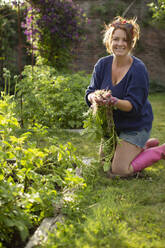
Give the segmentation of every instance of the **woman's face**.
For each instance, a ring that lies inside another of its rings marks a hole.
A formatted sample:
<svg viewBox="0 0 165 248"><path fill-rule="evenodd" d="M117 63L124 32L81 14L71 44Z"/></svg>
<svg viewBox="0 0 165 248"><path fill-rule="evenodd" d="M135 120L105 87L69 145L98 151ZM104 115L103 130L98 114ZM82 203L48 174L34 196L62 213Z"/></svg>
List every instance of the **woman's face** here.
<svg viewBox="0 0 165 248"><path fill-rule="evenodd" d="M116 29L113 34L112 37L111 43L111 47L112 51L115 56L123 56L121 57L125 56L129 53L130 49L128 45L127 37L126 32L122 29Z"/></svg>

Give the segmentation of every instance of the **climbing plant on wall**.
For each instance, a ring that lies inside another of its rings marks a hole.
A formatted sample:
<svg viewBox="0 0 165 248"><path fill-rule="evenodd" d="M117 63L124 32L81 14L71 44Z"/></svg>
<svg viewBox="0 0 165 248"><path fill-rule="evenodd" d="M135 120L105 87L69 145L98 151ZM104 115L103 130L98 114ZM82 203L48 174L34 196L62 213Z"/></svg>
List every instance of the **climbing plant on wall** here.
<svg viewBox="0 0 165 248"><path fill-rule="evenodd" d="M42 58L42 63L55 66L59 70L67 66L73 55L73 47L83 39L84 39L84 33L83 24L87 22L87 18L83 11L71 0L30 0L29 3L30 3L27 9L26 21L22 25L25 29L25 33L27 37L28 42L32 45L32 49L36 56Z"/></svg>

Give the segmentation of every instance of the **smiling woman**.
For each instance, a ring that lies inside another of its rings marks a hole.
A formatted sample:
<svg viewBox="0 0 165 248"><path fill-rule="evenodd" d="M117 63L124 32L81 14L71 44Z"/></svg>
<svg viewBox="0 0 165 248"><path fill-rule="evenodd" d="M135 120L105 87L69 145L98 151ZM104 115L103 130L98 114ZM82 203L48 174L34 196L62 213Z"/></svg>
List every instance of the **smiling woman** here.
<svg viewBox="0 0 165 248"><path fill-rule="evenodd" d="M116 132L121 141L116 145L116 149L112 161L111 171L107 174L111 176L117 175L124 176L131 175L147 167L161 159L165 156L165 145L147 149L152 146L158 145L158 140L153 139L149 141L153 118L152 108L148 98L149 82L148 73L146 67L142 61L134 56L130 55L139 37L140 28L135 19L125 19L121 17L116 17L110 24L105 26L103 42L111 55L101 58L95 65L91 81L91 83L87 89L86 94L86 101L89 106L99 105L112 106L113 108L113 115ZM105 100L100 102L97 94L98 90L110 90L112 94L106 94ZM105 154L99 154L102 156Z"/></svg>

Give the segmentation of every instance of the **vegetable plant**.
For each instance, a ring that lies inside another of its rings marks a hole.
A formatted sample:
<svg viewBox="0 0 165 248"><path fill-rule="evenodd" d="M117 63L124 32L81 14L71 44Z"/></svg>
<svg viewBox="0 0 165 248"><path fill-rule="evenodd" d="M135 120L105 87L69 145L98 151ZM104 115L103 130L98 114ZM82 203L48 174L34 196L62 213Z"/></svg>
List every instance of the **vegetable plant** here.
<svg viewBox="0 0 165 248"><path fill-rule="evenodd" d="M24 125L32 125L36 122L43 125L48 127L73 128L78 128L82 127L83 123L83 114L87 109L87 107L84 100L85 90L89 84L90 76L82 72L71 74L66 74L60 75L53 67L37 65L32 68L31 66L26 66L22 74L23 78L17 85L17 95L18 103L17 107L18 111L24 120ZM22 97L23 106L21 114L20 103L20 97Z"/></svg>

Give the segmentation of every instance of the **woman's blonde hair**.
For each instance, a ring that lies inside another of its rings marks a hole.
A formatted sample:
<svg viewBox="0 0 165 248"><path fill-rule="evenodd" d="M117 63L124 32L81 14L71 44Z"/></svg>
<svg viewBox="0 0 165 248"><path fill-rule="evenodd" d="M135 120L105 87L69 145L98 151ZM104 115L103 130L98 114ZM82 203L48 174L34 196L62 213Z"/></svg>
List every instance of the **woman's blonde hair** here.
<svg viewBox="0 0 165 248"><path fill-rule="evenodd" d="M139 25L136 22L136 18L130 19L126 19L122 17L118 16L116 17L115 17L113 21L107 25L105 25L105 29L103 31L104 35L103 40L103 44L106 46L107 52L111 54L112 52L111 46L113 34L116 29L121 29L125 31L126 32L128 44L130 51L134 48L138 39L139 39L140 29Z"/></svg>

